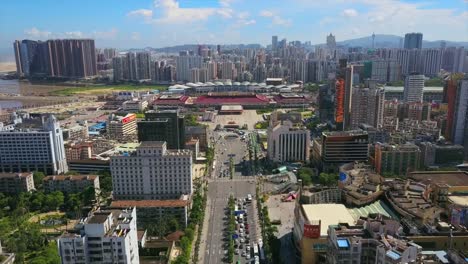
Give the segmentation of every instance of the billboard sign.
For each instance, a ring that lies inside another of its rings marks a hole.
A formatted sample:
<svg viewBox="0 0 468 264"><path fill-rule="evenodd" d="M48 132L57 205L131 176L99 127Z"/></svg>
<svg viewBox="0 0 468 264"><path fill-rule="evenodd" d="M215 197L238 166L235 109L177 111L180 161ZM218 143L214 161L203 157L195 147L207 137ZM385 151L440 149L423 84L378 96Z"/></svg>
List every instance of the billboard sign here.
<svg viewBox="0 0 468 264"><path fill-rule="evenodd" d="M320 236L320 227L321 229L320 222L318 225L304 224L304 237L311 238L319 238Z"/></svg>
<svg viewBox="0 0 468 264"><path fill-rule="evenodd" d="M130 114L132 115L129 115L122 119L122 123L125 124L130 122L136 119L136 115L134 114Z"/></svg>

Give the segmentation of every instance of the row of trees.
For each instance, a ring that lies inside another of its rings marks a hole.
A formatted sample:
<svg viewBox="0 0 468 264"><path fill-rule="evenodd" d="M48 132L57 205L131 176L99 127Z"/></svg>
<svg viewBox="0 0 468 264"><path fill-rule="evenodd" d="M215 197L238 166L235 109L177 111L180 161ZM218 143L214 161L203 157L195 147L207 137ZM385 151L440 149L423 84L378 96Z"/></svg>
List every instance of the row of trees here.
<svg viewBox="0 0 468 264"><path fill-rule="evenodd" d="M176 264L185 264L192 263L190 256L191 256L192 248L195 232L197 225L203 224L204 213L204 209L206 205L206 191L203 192L201 184L200 184L197 189L193 196L192 207L190 214L188 227L185 229L184 234L180 241L180 245L182 252L176 259L173 263Z"/></svg>
<svg viewBox="0 0 468 264"><path fill-rule="evenodd" d="M257 206L258 212L260 220L261 227L263 240L264 241L263 245L263 249L268 263L280 263L280 251L281 243L279 239L275 235L278 231L277 227L272 224L269 217L268 209L260 195L259 187L256 188Z"/></svg>
<svg viewBox="0 0 468 264"><path fill-rule="evenodd" d="M230 195L228 203L229 212L228 227L228 242L229 240L228 249L228 254L227 258L229 263L232 263L234 259L234 245L233 236L235 232L236 225L235 220L234 209L235 211L235 198L231 195Z"/></svg>

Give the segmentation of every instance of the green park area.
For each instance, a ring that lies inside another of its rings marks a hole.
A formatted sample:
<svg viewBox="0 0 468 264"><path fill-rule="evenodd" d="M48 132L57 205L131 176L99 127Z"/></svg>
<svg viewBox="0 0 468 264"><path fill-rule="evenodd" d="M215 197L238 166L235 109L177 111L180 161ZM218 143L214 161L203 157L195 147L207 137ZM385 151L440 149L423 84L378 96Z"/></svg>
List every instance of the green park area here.
<svg viewBox="0 0 468 264"><path fill-rule="evenodd" d="M162 91L167 90L168 86L166 85L138 85L126 84L124 85L108 85L98 86L76 87L64 87L64 89L56 90L49 93L50 95L59 96L84 95L102 95L111 93L117 91L136 91L157 90Z"/></svg>

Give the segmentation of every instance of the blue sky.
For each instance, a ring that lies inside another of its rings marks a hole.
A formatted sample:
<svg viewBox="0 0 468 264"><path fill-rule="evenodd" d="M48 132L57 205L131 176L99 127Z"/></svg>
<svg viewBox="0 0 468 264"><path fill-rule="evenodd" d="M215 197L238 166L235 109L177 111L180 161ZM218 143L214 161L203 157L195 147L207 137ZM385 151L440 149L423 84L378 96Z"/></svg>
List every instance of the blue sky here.
<svg viewBox="0 0 468 264"><path fill-rule="evenodd" d="M270 43L272 34L290 40L312 41L312 43L323 43L327 34L331 32L336 35L337 41L366 36L373 33L402 35L406 32L423 32L425 40L440 40L468 41L468 0L414 0L410 1L384 0L200 0L85 0L75 1L53 0L3 0L0 12L0 49L10 49L14 39L41 39L75 37L86 37L95 38L97 47L115 47L123 49L133 47L160 47L180 44L193 43L227 44L232 43L259 43L264 45Z"/></svg>

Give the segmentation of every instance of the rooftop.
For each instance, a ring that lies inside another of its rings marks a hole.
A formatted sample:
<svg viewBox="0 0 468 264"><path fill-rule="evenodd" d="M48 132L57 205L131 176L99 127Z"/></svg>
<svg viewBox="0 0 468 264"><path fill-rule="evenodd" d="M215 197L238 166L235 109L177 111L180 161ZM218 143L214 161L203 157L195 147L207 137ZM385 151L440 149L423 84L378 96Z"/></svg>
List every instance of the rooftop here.
<svg viewBox="0 0 468 264"><path fill-rule="evenodd" d="M134 207L141 208L162 207L184 207L188 205L190 201L181 199L175 200L176 199L172 200L118 200L114 201L111 203L111 207L118 208L125 208Z"/></svg>
<svg viewBox="0 0 468 264"><path fill-rule="evenodd" d="M48 176L43 179L45 181L63 181L67 180L72 181L77 181L86 180L93 181L99 176L95 175L51 175L53 176Z"/></svg>
<svg viewBox="0 0 468 264"><path fill-rule="evenodd" d="M17 177L21 178L25 178L29 176L32 176L32 173L0 173L0 178L13 178Z"/></svg>
<svg viewBox="0 0 468 264"><path fill-rule="evenodd" d="M450 186L468 186L468 172L462 171L424 171L420 172L412 172L409 177L417 181L424 182L430 181L436 184L446 184Z"/></svg>
<svg viewBox="0 0 468 264"><path fill-rule="evenodd" d="M321 220L321 225L320 232L321 236L327 236L328 226L331 225L335 225L339 223L347 223L351 225L355 223L355 220L343 204L304 204L302 206L305 213L305 217L310 221L316 221Z"/></svg>
<svg viewBox="0 0 468 264"><path fill-rule="evenodd" d="M160 148L167 144L166 143L165 141L142 141L139 146L140 147L155 147Z"/></svg>
<svg viewBox="0 0 468 264"><path fill-rule="evenodd" d="M100 224L104 223L107 219L110 213L96 213L88 219L87 223L90 224Z"/></svg>

